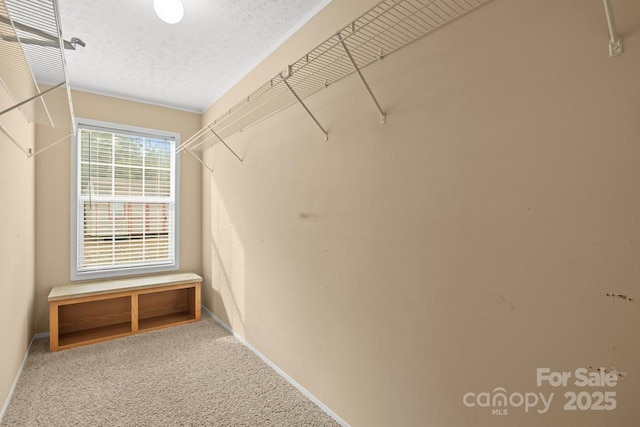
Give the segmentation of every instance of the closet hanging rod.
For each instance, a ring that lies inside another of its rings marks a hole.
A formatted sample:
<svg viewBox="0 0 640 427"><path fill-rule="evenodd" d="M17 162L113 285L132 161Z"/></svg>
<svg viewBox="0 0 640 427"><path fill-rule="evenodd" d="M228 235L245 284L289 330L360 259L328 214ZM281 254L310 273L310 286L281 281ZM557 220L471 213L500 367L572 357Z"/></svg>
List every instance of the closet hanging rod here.
<svg viewBox="0 0 640 427"><path fill-rule="evenodd" d="M0 112L0 116L6 113L22 106L28 103L49 93L65 84L67 82L62 82L44 91L37 94L10 107Z"/></svg>

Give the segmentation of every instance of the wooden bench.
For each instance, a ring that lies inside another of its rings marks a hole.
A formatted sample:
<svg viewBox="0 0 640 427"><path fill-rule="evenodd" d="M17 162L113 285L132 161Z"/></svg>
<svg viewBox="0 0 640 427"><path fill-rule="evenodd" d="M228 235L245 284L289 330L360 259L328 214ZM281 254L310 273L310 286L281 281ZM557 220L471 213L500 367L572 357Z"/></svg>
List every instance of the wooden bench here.
<svg viewBox="0 0 640 427"><path fill-rule="evenodd" d="M174 274L98 282L57 286L52 289L48 297L50 312L50 350L55 351L108 340L147 331L198 321L201 316L201 277L191 273Z"/></svg>

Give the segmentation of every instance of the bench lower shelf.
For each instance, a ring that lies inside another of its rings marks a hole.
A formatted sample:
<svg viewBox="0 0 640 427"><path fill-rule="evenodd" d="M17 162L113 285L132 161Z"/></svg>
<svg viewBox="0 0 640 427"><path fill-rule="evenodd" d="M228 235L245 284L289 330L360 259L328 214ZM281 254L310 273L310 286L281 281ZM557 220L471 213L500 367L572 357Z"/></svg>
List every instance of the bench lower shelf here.
<svg viewBox="0 0 640 427"><path fill-rule="evenodd" d="M58 346L60 349L65 348L69 348L75 345L104 341L105 337L109 337L109 339L130 335L132 334L131 322L116 324L71 332L59 335L58 340Z"/></svg>
<svg viewBox="0 0 640 427"><path fill-rule="evenodd" d="M168 325L175 325L189 322L195 320L192 313L188 312L178 313L168 314L160 316L144 319L139 320L139 324L138 327L139 331L157 329L165 327Z"/></svg>
<svg viewBox="0 0 640 427"><path fill-rule="evenodd" d="M98 295L83 296L75 295L71 298L50 300L50 350L56 351L109 340L134 334L197 321L201 318L200 301L200 282L173 284L169 286L148 286L142 289L125 290L119 289L113 292L103 292Z"/></svg>

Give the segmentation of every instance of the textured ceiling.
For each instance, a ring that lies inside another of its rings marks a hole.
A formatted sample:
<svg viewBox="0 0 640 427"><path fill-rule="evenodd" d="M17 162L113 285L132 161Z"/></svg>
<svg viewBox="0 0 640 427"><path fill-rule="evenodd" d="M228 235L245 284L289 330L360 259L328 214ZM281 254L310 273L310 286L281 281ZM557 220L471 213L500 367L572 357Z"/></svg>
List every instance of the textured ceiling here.
<svg viewBox="0 0 640 427"><path fill-rule="evenodd" d="M66 52L67 69L72 88L191 111L201 112L213 103L297 29L326 5L331 0L183 0L185 12L182 22L172 25L162 22L155 14L152 0L58 0L64 39L78 37L86 43L86 47Z"/></svg>

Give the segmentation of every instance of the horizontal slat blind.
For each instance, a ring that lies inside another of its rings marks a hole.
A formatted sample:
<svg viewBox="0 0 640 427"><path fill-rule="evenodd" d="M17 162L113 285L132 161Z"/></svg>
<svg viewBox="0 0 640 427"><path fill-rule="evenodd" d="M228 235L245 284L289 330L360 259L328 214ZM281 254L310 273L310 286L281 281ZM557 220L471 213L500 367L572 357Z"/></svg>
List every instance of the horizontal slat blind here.
<svg viewBox="0 0 640 427"><path fill-rule="evenodd" d="M173 156L175 139L81 127L79 131L79 163L78 214L79 218L77 264L79 272L83 272L167 265L175 263L175 161Z"/></svg>

